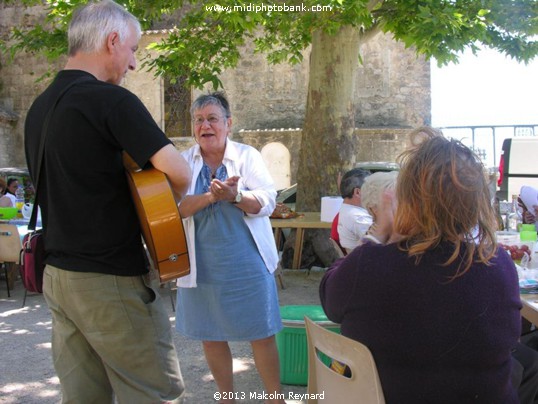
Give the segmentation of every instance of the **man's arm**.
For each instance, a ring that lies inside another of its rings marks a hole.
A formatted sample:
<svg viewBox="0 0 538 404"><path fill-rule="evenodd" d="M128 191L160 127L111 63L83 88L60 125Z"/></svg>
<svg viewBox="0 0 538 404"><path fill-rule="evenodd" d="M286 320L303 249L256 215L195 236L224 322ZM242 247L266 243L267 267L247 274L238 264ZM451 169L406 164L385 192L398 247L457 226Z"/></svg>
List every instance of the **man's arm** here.
<svg viewBox="0 0 538 404"><path fill-rule="evenodd" d="M180 153L172 144L168 144L155 153L150 159L153 167L165 173L174 192L177 201L181 200L183 196L187 193L191 180L192 173L187 161L182 157Z"/></svg>

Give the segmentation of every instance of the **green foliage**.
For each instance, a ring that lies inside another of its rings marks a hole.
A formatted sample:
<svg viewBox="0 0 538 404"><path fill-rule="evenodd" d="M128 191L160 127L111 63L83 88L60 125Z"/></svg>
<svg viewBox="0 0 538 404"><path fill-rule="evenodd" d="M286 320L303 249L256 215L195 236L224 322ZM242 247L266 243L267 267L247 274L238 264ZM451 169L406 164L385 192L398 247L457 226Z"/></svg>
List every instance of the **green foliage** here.
<svg viewBox="0 0 538 404"><path fill-rule="evenodd" d="M538 54L538 2L534 0L299 0L254 3L249 0L217 0L213 3L190 0L124 0L120 2L139 18L144 28L150 28L163 19L174 21L175 26L168 38L149 46L160 53L158 57L145 61L145 66L159 74L166 74L173 82L175 77L187 77L187 84L201 87L206 83L212 83L215 88L221 85L218 76L226 69L235 67L240 60L239 48L246 45L251 46L255 52L263 52L270 63L298 63L302 61L302 52L311 43L313 31L322 30L329 34L337 32L342 25L352 25L365 34L380 28L427 58L435 57L440 65L457 61L460 53L467 47L476 50L479 44L498 49L516 60L528 62ZM39 52L53 60L66 52L65 32L74 8L86 0L46 0L47 14L43 24L30 29L14 28L9 39L0 45L0 50L12 56L20 51ZM43 3L39 0L21 0L18 2L28 6ZM178 10L183 10L180 17L173 19ZM5 0L10 4L16 0Z"/></svg>
<svg viewBox="0 0 538 404"><path fill-rule="evenodd" d="M520 61L528 62L538 54L538 43L534 37L538 31L538 3L534 0L486 0L424 1L410 0L405 2L385 2L376 13L383 16L382 29L386 32L390 32L409 47L414 46L417 52L424 55L428 58L435 57L440 65L458 61L458 54L467 47L477 50L476 42L494 48Z"/></svg>
<svg viewBox="0 0 538 404"><path fill-rule="evenodd" d="M15 27L12 32L12 37L16 42L10 49L12 58L17 52L23 50L33 53L40 53L44 55L50 60L55 60L60 56L67 53L67 40L66 31L58 28L54 28L50 30L46 30L41 26L37 26L28 31L23 31ZM54 43L54 47L50 45Z"/></svg>

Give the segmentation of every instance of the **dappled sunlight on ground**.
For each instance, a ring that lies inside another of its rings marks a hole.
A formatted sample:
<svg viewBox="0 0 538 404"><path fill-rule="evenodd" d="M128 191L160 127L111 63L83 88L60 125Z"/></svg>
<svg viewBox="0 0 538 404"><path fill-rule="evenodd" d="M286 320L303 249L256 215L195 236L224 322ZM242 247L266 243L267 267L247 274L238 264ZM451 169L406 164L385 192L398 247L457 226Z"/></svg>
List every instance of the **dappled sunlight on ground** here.
<svg viewBox="0 0 538 404"><path fill-rule="evenodd" d="M38 388L41 392L46 394L39 394L40 396L45 397L50 397L51 395L57 395L57 392L54 394L52 390L46 391L47 387L51 385L59 386L59 380L56 376L52 378L50 378L44 382L39 382L17 383L11 383L6 385L2 387L1 392L9 393L10 392L18 391L30 388Z"/></svg>
<svg viewBox="0 0 538 404"><path fill-rule="evenodd" d="M239 358L235 359L234 357L233 363L233 367L234 373L238 373L251 370L256 370L254 366L253 367L252 359L243 359Z"/></svg>
<svg viewBox="0 0 538 404"><path fill-rule="evenodd" d="M15 315L22 314L30 312L29 308L27 307L24 308L4 311L0 313L0 318L6 318Z"/></svg>
<svg viewBox="0 0 538 404"><path fill-rule="evenodd" d="M61 399L58 377L50 378L43 382L10 383L0 388L0 395L5 397L0 398L0 402L5 403L24 403L37 402L58 403Z"/></svg>
<svg viewBox="0 0 538 404"><path fill-rule="evenodd" d="M12 334L19 335L30 333L30 331L28 330L22 329L20 330L15 330Z"/></svg>
<svg viewBox="0 0 538 404"><path fill-rule="evenodd" d="M28 295L25 306L22 307L24 291L19 279L11 292L12 296L6 299L5 291L0 289L0 345L3 367L0 373L0 403L5 404L18 403L31 404L55 404L61 401L59 381L54 372L51 356L51 333L52 323L49 311L42 295Z"/></svg>

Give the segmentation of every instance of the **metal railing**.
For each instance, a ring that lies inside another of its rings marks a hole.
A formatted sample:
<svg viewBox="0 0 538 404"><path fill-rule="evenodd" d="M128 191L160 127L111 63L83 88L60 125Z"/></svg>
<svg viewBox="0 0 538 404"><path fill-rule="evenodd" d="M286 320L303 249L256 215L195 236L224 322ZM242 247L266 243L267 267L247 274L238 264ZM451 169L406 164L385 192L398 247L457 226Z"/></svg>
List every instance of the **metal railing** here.
<svg viewBox="0 0 538 404"><path fill-rule="evenodd" d="M484 125L462 126L453 126L439 127L443 132L445 136L457 139L475 151L482 159L487 167L498 167L502 146L504 139L523 136L527 137L538 136L538 124L526 124L524 125Z"/></svg>

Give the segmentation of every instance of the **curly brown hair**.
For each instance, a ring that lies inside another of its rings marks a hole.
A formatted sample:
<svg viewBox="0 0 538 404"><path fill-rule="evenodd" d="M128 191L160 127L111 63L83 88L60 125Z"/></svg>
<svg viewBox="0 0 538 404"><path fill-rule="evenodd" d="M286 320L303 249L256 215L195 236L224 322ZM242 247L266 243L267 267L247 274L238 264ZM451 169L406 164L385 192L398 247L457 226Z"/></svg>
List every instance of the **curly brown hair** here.
<svg viewBox="0 0 538 404"><path fill-rule="evenodd" d="M419 260L425 252L434 248L446 240L454 245L454 251L445 264L448 265L457 260L461 253L462 245L466 245L465 256L453 278L459 277L468 271L474 260L487 264L495 254L496 247L495 232L495 217L488 188L486 171L480 159L467 147L459 141L445 138L437 132L432 132L399 156L398 160L401 166L396 191L398 205L394 221L395 231L403 236L400 247Z"/></svg>

